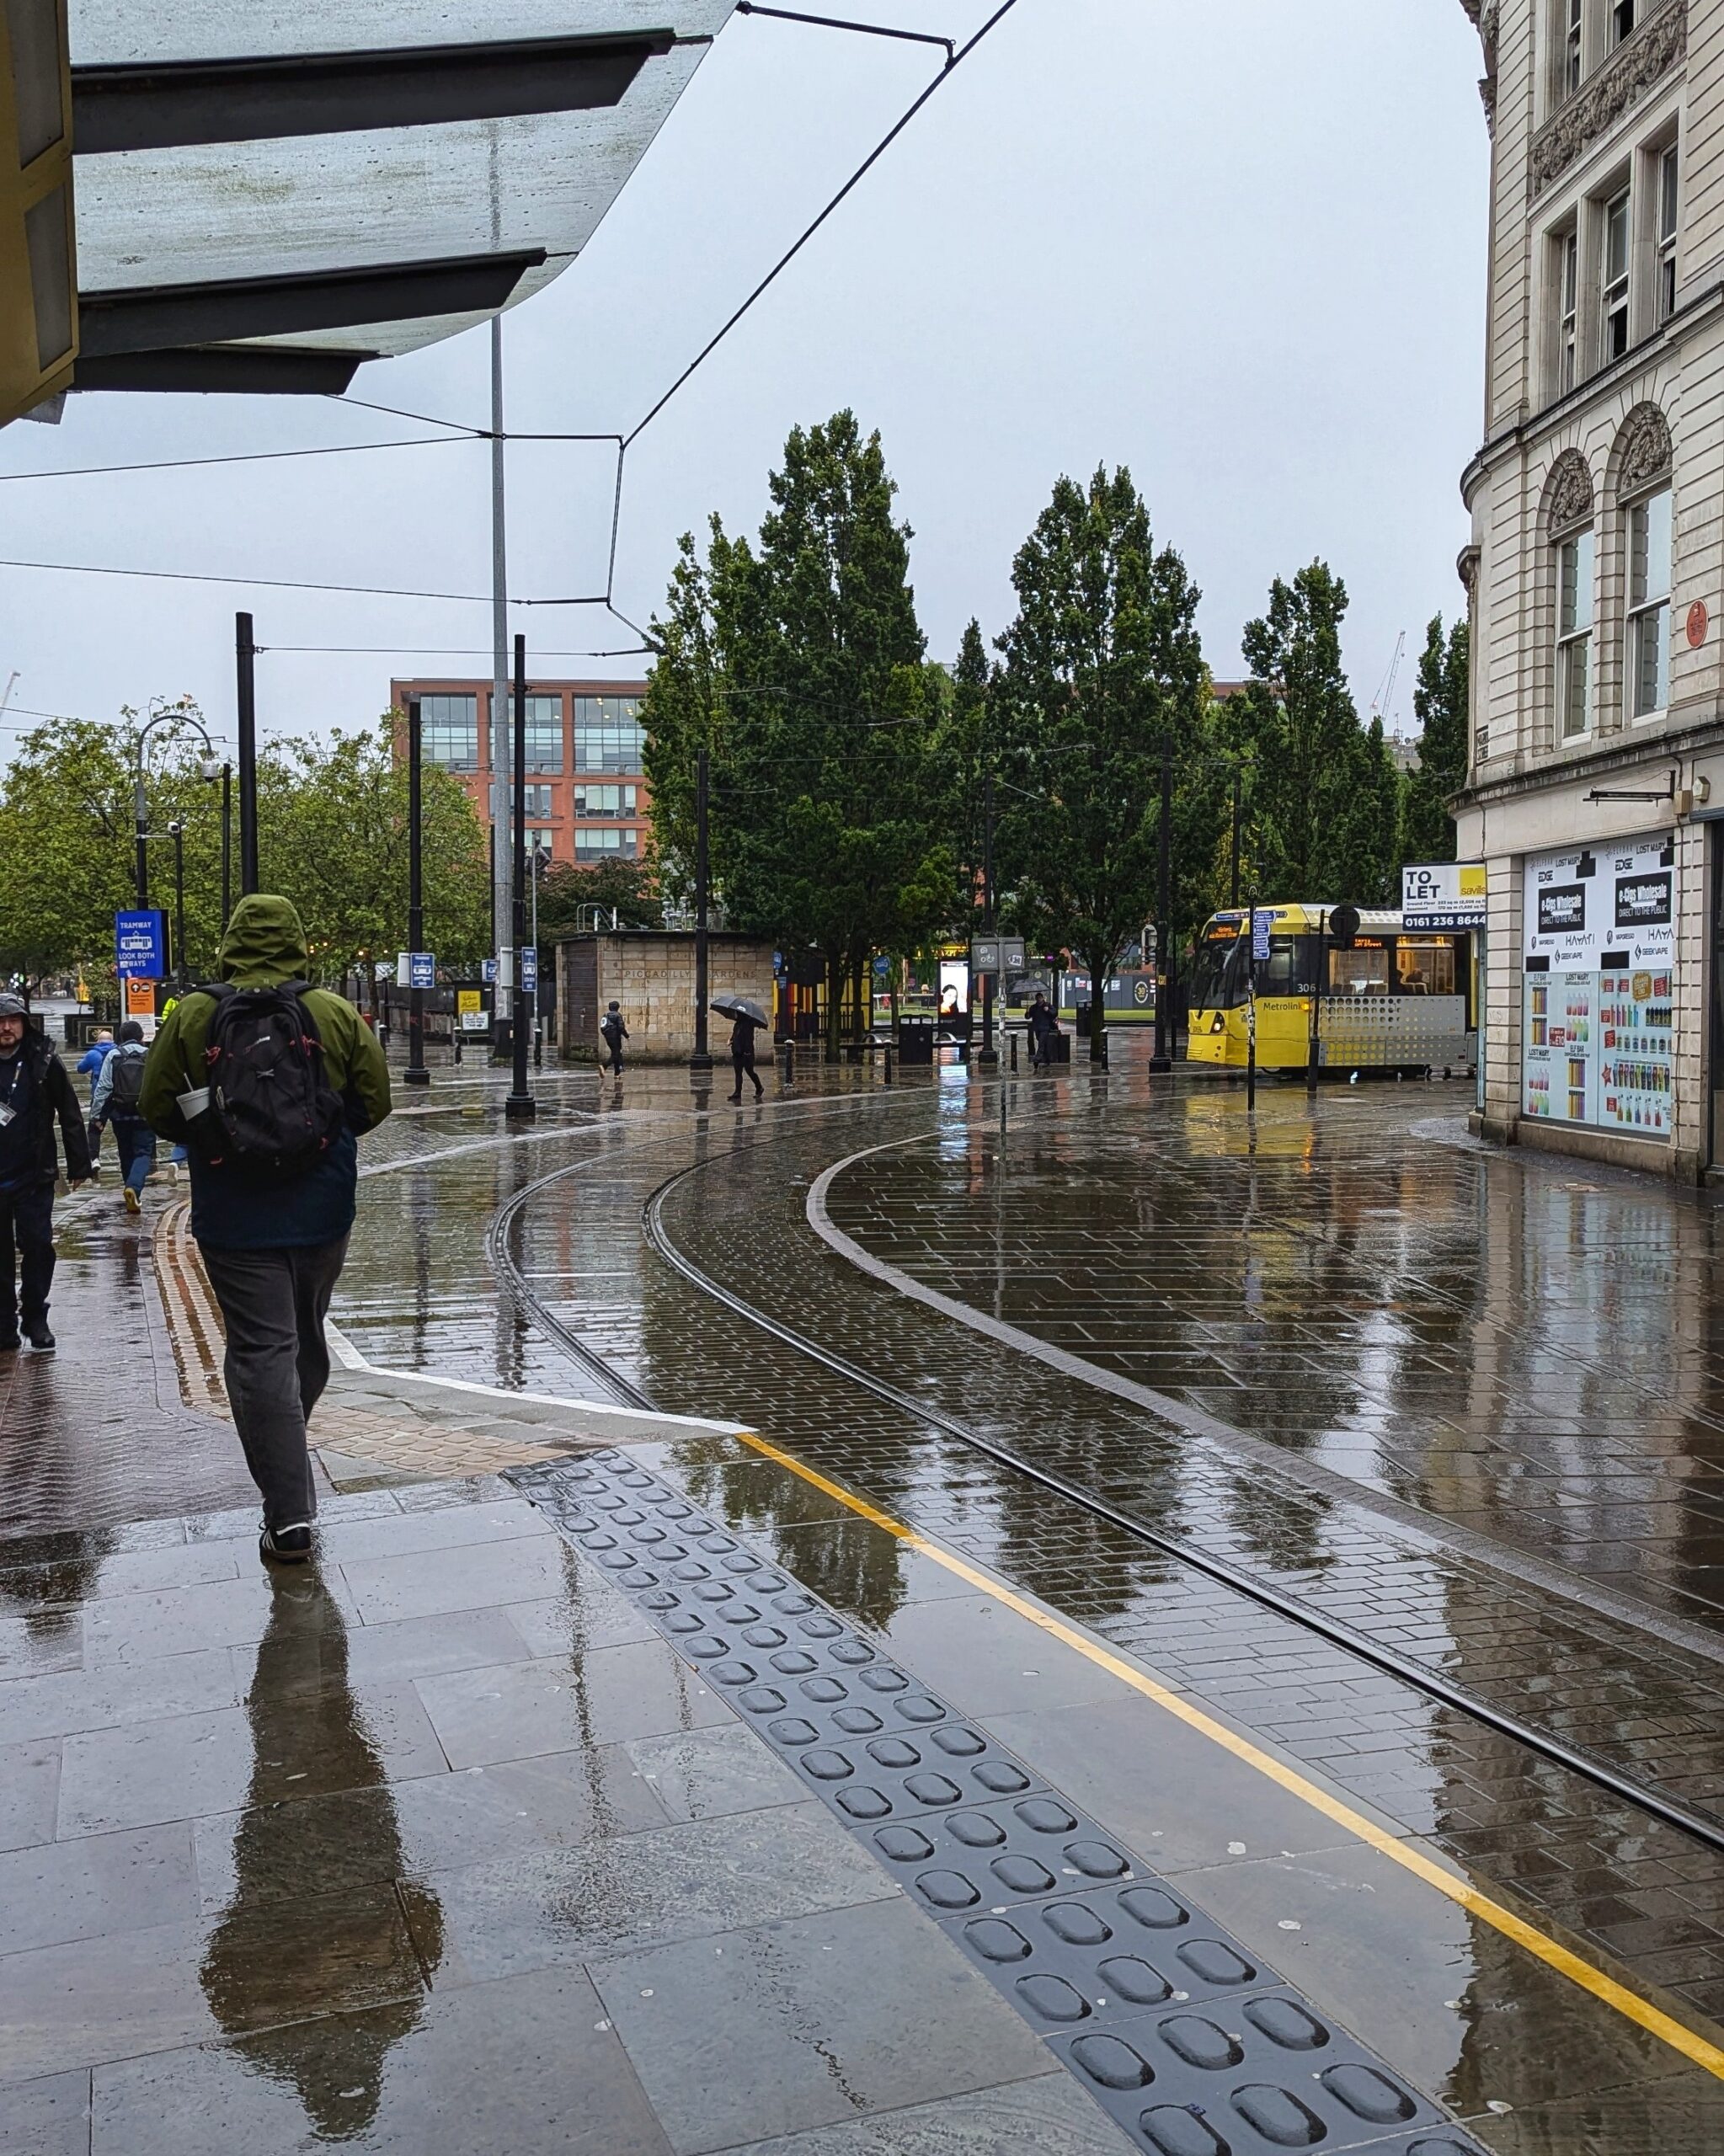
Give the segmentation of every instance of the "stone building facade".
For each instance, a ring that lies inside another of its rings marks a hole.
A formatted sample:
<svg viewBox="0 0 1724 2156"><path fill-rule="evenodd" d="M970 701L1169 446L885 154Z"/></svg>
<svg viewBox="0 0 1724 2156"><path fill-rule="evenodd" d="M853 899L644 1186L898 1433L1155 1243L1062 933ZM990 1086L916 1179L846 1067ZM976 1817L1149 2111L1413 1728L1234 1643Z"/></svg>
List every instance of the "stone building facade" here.
<svg viewBox="0 0 1724 2156"><path fill-rule="evenodd" d="M1456 805L1459 855L1488 864L1481 1131L1695 1179L1724 1155L1719 985L1724 910L1724 0L1460 0L1482 38L1492 168L1484 441L1463 477L1473 537L1460 563L1473 625L1472 744L1467 784Z"/></svg>

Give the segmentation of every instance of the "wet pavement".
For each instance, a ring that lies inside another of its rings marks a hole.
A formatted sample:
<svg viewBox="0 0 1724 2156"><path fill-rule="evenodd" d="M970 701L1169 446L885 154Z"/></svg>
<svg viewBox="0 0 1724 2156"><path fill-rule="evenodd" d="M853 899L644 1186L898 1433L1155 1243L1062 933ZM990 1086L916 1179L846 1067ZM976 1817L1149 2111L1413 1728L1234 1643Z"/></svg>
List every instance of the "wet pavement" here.
<svg viewBox="0 0 1724 2156"><path fill-rule="evenodd" d="M1252 1141L1239 1095L1195 1084L1157 1091L1127 1054L1111 1073L1015 1084L1001 1167L996 1095L952 1070L887 1093L867 1070L809 1073L760 1111L692 1102L682 1074L546 1074L540 1126L506 1134L495 1081L451 1074L367 1147L363 1214L334 1316L368 1364L605 1410L619 1395L574 1342L665 1412L747 1423L802 1473L720 1436L643 1434L632 1449L1166 1879L1428 2101L1508 2152L1695 2150L1724 2145L1724 1857L1011 1471L953 1434L968 1428L1046 1464L1161 1532L1246 1568L1698 1812L1724 1810L1724 1611L1711 1593L1713 1208L1626 1178L1481 1154L1460 1135L1460 1089L1265 1094ZM70 1215L57 1309L115 1294L153 1375L111 1431L87 1358L18 1370L6 1406L0 1582L13 1664L0 1679L0 1817L16 1842L21 1929L2 1945L1 2149L259 2146L777 2148L786 2153L1127 2147L1070 2063L889 1876L856 1870L854 1844L729 1705L536 1510L495 1482L400 1481L330 1502L321 1571L290 1606L258 1573L218 1423L187 1408L150 1247L95 1207ZM661 1207L665 1238L726 1293L912 1396L907 1409L803 1354L670 1268L643 1237L642 1203L675 1176ZM733 1790L723 1812L680 1813L663 1780L707 1774ZM715 1996L703 1942L736 1940L737 1998ZM500 1801L440 1792L507 1774ZM921 2039L950 2009L953 2046Z"/></svg>

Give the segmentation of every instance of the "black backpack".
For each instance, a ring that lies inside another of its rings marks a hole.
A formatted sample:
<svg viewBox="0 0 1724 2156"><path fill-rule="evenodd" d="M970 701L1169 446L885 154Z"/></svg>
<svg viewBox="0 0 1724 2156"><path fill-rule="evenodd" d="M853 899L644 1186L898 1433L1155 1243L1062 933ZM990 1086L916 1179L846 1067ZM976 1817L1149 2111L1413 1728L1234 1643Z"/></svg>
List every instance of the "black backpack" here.
<svg viewBox="0 0 1724 2156"><path fill-rule="evenodd" d="M106 1104L106 1115L112 1119L134 1121L140 1119L140 1102L146 1059L141 1054L130 1054L116 1049L110 1059L112 1074Z"/></svg>
<svg viewBox="0 0 1724 2156"><path fill-rule="evenodd" d="M210 1110L189 1126L202 1153L211 1163L272 1177L302 1174L323 1157L344 1123L344 1104L327 1082L320 1033L303 997L307 983L291 981L250 990L219 983L196 990L216 1001L205 1049Z"/></svg>

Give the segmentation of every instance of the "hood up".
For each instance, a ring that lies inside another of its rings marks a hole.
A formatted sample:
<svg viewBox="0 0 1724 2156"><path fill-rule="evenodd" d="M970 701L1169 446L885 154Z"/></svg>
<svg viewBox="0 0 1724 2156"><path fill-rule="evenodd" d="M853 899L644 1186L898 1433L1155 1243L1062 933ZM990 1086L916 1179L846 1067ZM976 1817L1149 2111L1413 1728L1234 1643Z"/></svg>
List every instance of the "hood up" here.
<svg viewBox="0 0 1724 2156"><path fill-rule="evenodd" d="M242 898L234 908L220 947L217 966L219 978L243 987L255 987L309 977L310 960L304 929L296 908L289 899L277 895L257 894Z"/></svg>

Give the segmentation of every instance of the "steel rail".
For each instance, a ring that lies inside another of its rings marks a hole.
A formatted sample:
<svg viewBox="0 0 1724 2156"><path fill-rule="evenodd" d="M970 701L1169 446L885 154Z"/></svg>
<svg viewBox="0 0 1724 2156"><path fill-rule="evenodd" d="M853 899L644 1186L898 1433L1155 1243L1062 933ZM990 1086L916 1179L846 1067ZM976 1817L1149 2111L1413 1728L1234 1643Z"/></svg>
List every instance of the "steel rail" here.
<svg viewBox="0 0 1724 2156"><path fill-rule="evenodd" d="M645 1239L663 1260L698 1289L736 1315L848 1380L873 1393L916 1422L935 1428L1012 1472L1371 1666L1717 1852L1724 1854L1724 1822L1695 1812L1620 1774L1608 1764L1504 1712L1427 1667L1241 1569L1146 1524L1052 1470L1035 1464L899 1389L756 1308L704 1273L671 1240L663 1219L665 1202L676 1188L709 1164L698 1161L667 1178L646 1198L643 1214Z"/></svg>

